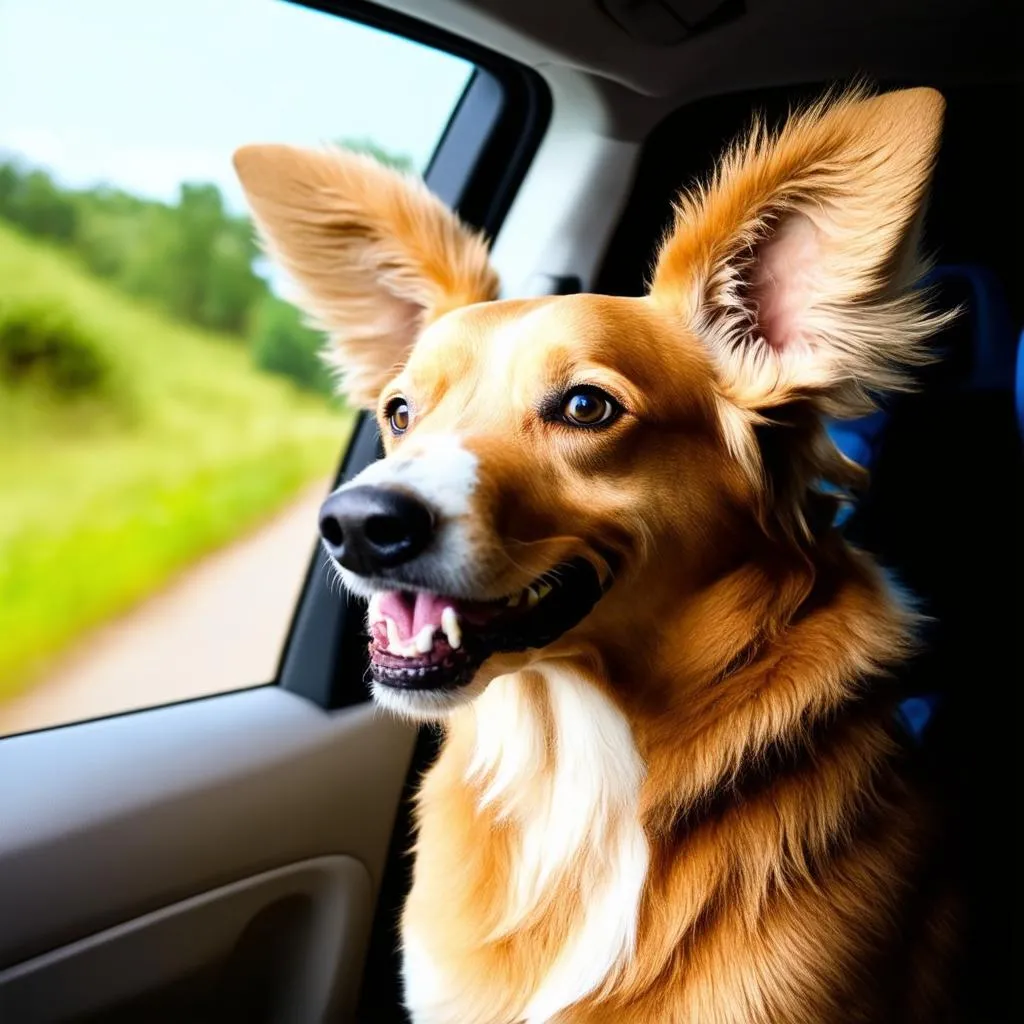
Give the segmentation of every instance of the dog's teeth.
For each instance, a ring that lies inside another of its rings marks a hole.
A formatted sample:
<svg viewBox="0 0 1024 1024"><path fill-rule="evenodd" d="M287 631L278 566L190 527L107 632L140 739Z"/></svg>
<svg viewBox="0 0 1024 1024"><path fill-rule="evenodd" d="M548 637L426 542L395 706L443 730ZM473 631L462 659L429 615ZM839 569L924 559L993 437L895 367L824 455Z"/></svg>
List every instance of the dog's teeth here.
<svg viewBox="0 0 1024 1024"><path fill-rule="evenodd" d="M414 637L407 641L403 641L398 632L397 625L391 618L384 616L383 621L385 625L387 638L387 651L399 657L412 658L429 652L432 648L434 628L427 625Z"/></svg>
<svg viewBox="0 0 1024 1024"><path fill-rule="evenodd" d="M528 608L534 607L540 599L538 593L530 586L526 591L526 603Z"/></svg>
<svg viewBox="0 0 1024 1024"><path fill-rule="evenodd" d="M430 625L425 625L415 637L414 645L416 653L423 655L429 653L433 646L434 627Z"/></svg>
<svg viewBox="0 0 1024 1024"><path fill-rule="evenodd" d="M443 610L441 618L441 624L442 630L450 647L454 650L461 646L461 631L457 614L453 608L449 606Z"/></svg>
<svg viewBox="0 0 1024 1024"><path fill-rule="evenodd" d="M368 621L371 625L381 619L380 610L380 604L382 596L380 592L374 592L369 599L367 610L367 617Z"/></svg>
<svg viewBox="0 0 1024 1024"><path fill-rule="evenodd" d="M384 620L386 630L388 650L400 654L403 644L395 623L391 618L384 616Z"/></svg>
<svg viewBox="0 0 1024 1024"><path fill-rule="evenodd" d="M520 592L507 598L505 602L507 608L508 607L513 608L518 606L522 597L522 593Z"/></svg>
<svg viewBox="0 0 1024 1024"><path fill-rule="evenodd" d="M553 588L550 584L544 583L537 587L537 591L538 599L542 599L549 595L552 592Z"/></svg>

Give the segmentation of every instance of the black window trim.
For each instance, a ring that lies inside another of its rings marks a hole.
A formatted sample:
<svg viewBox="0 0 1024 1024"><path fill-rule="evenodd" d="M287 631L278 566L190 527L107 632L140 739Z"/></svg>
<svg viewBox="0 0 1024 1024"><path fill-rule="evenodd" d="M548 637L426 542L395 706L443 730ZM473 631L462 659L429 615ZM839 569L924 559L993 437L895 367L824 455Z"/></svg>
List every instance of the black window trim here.
<svg viewBox="0 0 1024 1024"><path fill-rule="evenodd" d="M500 228L550 120L551 100L547 85L535 71L442 30L362 0L286 0L301 6L346 18L452 54L475 66L423 175L428 186L472 226L493 237ZM370 696L365 682L366 662L362 604L343 593L318 544L312 556L276 673L276 683L328 710L364 703ZM379 432L372 417L360 411L333 486L351 478L381 455Z"/></svg>
<svg viewBox="0 0 1024 1024"><path fill-rule="evenodd" d="M361 0L284 0L290 3L330 14L454 55L472 64L475 70L436 148L424 176L431 189L458 212L463 219L493 237L504 218L550 120L551 96L546 83L536 71L492 50L410 16ZM449 150L462 144L463 136L455 127L479 79L489 77L500 86L500 108L489 111L493 120L479 135L487 139L477 161L463 161L463 171L452 174L453 164L444 158Z"/></svg>

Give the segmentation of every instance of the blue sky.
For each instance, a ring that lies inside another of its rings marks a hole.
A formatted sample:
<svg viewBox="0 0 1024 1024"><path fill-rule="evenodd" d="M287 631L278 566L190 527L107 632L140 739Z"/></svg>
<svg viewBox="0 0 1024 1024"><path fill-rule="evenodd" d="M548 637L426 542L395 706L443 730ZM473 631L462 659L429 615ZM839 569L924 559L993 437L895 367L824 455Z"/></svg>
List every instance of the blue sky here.
<svg viewBox="0 0 1024 1024"><path fill-rule="evenodd" d="M325 14L274 0L0 0L0 151L50 169L66 184L80 186L104 181L153 198L173 199L182 180L216 182L236 211L245 208L230 166L230 154L239 145L263 140L312 146L344 136L371 137L387 148L407 153L424 166L468 77L470 66L454 58Z"/></svg>

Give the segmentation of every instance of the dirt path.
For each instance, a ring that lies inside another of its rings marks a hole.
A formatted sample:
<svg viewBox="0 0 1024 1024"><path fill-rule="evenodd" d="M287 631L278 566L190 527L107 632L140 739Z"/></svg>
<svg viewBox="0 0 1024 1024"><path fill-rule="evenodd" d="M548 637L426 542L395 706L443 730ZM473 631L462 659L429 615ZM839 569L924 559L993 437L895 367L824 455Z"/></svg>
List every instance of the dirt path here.
<svg viewBox="0 0 1024 1024"><path fill-rule="evenodd" d="M25 693L0 705L0 736L268 682L273 677L316 537L317 510L329 487L322 481L258 531L218 552L187 571L167 588L118 620L91 633L56 666L49 676Z"/></svg>

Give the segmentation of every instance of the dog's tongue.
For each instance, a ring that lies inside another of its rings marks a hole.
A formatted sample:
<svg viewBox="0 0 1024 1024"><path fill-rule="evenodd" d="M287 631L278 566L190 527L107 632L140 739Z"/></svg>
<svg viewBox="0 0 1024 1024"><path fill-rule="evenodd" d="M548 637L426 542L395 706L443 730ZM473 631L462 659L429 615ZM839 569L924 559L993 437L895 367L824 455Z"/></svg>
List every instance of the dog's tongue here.
<svg viewBox="0 0 1024 1024"><path fill-rule="evenodd" d="M399 636L403 641L407 641L418 635L426 625L436 630L442 629L442 615L445 608L452 607L458 610L456 602L450 598L423 592L415 592L389 591L381 596L379 607L380 614L393 620Z"/></svg>

